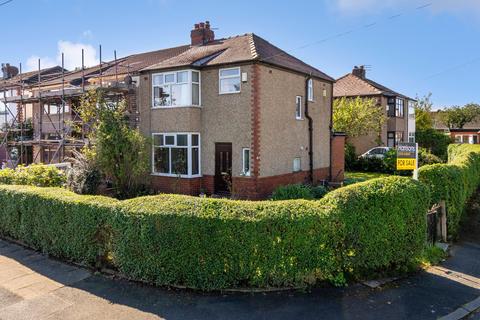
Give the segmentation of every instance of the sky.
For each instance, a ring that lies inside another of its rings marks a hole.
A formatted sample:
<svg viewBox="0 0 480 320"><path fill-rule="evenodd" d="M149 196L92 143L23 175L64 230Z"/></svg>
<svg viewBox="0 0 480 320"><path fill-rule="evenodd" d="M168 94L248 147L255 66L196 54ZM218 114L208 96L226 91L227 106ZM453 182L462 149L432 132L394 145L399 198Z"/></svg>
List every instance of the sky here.
<svg viewBox="0 0 480 320"><path fill-rule="evenodd" d="M252 32L335 78L345 75L356 65L367 65L369 78L405 95L415 98L431 93L435 109L480 101L480 0L298 0L294 1L270 0L217 1L133 0L14 0L2 5L7 0L0 0L0 15L2 19L2 40L0 44L0 62L16 65L22 64L23 70L36 70L39 57L43 67L60 64L62 51L65 55L65 65L68 70L81 65L81 48L85 50L86 66L98 63L99 57L98 45L102 45L103 61L113 60L113 50L120 56L170 47L189 43L190 32L194 23L209 20L215 29L216 39Z"/></svg>

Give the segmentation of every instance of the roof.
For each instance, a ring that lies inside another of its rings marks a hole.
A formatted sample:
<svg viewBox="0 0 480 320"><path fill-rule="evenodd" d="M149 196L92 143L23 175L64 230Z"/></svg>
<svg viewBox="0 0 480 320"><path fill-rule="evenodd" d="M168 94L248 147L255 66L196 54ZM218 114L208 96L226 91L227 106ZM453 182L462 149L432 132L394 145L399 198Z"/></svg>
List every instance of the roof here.
<svg viewBox="0 0 480 320"><path fill-rule="evenodd" d="M40 77L42 81L51 79L57 77L62 72L62 68L59 66L55 66L53 67L45 68L40 70L40 72L38 70L36 71L24 72L13 77L5 80L0 80L0 89L5 88L10 88L18 86L22 84L30 85L38 83L38 74L40 73Z"/></svg>
<svg viewBox="0 0 480 320"><path fill-rule="evenodd" d="M285 68L298 72L308 74L332 82L335 80L321 71L305 63L273 45L264 39L252 33L223 39L215 40L200 46L190 46L188 50L180 54L145 68L141 71L156 70L188 66L195 67L203 67L252 61L258 61Z"/></svg>
<svg viewBox="0 0 480 320"><path fill-rule="evenodd" d="M337 80L334 86L334 97L338 97L371 96L376 96L380 95L391 96L396 96L401 97L407 99L414 100L393 90L386 87L374 81L367 78L363 78L350 73L342 77Z"/></svg>

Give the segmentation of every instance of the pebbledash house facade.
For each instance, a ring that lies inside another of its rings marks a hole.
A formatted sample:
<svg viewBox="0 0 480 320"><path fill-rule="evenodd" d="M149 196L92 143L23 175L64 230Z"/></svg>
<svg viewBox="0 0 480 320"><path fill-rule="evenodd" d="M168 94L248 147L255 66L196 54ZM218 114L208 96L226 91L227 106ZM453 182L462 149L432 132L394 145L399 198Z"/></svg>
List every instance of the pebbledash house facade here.
<svg viewBox="0 0 480 320"><path fill-rule="evenodd" d="M249 34L216 40L208 22L196 24L191 33L191 45L179 47L177 53L139 71L136 102L139 116L138 127L143 134L152 138L151 169L151 182L154 189L160 192L170 192L197 195L201 193L214 194L231 193L240 198L259 199L267 197L277 186L295 183L319 183L323 181L342 181L344 166L344 137L333 133L331 128L333 88L334 79L288 54L254 34Z"/></svg>
<svg viewBox="0 0 480 320"><path fill-rule="evenodd" d="M385 120L380 134L376 133L372 133L364 136L349 138L349 142L354 145L358 154L362 154L372 148L378 146L396 147L399 142L415 142L415 117L414 106L415 100L403 95L367 78L364 66L355 66L352 72L338 79L334 86L334 99L363 97L376 99L378 105L383 108Z"/></svg>

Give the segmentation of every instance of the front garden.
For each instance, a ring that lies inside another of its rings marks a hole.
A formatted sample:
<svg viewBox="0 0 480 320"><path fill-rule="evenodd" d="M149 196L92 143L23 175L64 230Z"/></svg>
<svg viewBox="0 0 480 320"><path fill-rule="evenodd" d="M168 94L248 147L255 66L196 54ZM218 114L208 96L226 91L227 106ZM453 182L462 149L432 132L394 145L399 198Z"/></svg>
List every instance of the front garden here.
<svg viewBox="0 0 480 320"><path fill-rule="evenodd" d="M36 187L47 184L37 179L27 179L22 181L36 186L7 185L21 180L3 178L0 188L0 235L20 240L29 246L63 259L82 263L95 268L106 266L116 269L129 278L161 285L183 286L207 290L240 287L294 287L311 285L323 280L342 285L351 279L364 279L383 272L404 272L419 265L425 255L426 243L426 211L435 203L446 199L449 237L457 236L466 201L480 185L480 145L452 145L449 150L449 163L423 166L419 173L420 181L398 176L377 178L331 191L319 200L241 201L174 195L160 195L121 200L100 196L78 195L64 188Z"/></svg>

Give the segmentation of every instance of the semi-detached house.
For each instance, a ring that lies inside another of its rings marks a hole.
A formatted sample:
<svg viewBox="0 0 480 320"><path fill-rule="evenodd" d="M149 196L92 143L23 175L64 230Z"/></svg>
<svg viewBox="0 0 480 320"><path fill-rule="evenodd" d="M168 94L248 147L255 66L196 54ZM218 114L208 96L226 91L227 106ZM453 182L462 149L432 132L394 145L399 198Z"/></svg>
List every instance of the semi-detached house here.
<svg viewBox="0 0 480 320"><path fill-rule="evenodd" d="M262 198L269 195L278 185L295 183L343 180L343 137L332 135L331 124L332 96L334 79L317 69L286 53L255 34L247 34L224 39L214 39L214 33L208 23L196 24L191 33L191 44L181 53L141 70L138 98L138 104L140 117L139 126L142 133L152 137L153 144L151 162L152 184L158 191L197 194L201 192L220 194L231 192L243 198Z"/></svg>
<svg viewBox="0 0 480 320"><path fill-rule="evenodd" d="M396 147L399 142L415 142L415 121L414 104L415 100L386 87L366 77L366 69L362 66L356 67L351 72L340 78L336 82L334 88L334 99L361 97L367 99L375 99L378 106L381 106L384 111L384 124L380 133L374 132L364 136L349 138L349 142L354 145L358 154L361 154L374 147L381 146Z"/></svg>
<svg viewBox="0 0 480 320"><path fill-rule="evenodd" d="M53 79L47 78L29 89L32 95L12 97L7 100L30 104L34 132L32 140L22 142L21 148L32 154L33 162L56 163L69 156L72 149L81 147L85 142L80 134L72 137L69 123L78 121L77 105L83 93L91 89L100 89L116 97L120 94L127 99L131 125L137 127L146 136L151 138L151 171L148 180L156 191L191 194L233 194L239 198L258 199L267 197L277 186L295 183L317 183L343 180L343 136L333 134L331 127L332 114L333 78L281 50L255 34L248 34L216 40L210 23L196 23L190 34L190 43L183 46L136 54L72 72L65 72Z"/></svg>

